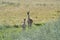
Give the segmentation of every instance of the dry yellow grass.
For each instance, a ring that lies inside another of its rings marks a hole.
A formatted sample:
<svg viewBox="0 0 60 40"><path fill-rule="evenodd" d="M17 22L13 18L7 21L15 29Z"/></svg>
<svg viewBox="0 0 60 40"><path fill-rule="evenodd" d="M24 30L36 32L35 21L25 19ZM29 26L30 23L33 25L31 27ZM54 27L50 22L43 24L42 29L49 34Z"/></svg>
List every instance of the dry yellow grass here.
<svg viewBox="0 0 60 40"><path fill-rule="evenodd" d="M27 11L30 11L30 15L34 22L34 23L41 23L41 22L46 22L50 20L56 20L60 16L58 16L59 14L55 11L58 10L57 6L56 6L57 4L54 4L53 6L47 5L47 6L37 6L34 4L33 3L30 2L30 3L27 2L28 3L24 2L24 0L22 0L19 6L7 5L6 6L0 6L0 24L21 24L23 21L24 18L27 18L27 15L26 15ZM30 3L32 3L30 4Z"/></svg>

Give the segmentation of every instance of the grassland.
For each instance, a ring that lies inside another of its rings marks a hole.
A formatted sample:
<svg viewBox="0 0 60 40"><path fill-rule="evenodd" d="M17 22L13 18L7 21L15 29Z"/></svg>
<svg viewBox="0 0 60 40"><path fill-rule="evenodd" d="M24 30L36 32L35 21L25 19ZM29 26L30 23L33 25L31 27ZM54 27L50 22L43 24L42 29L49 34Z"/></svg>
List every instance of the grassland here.
<svg viewBox="0 0 60 40"><path fill-rule="evenodd" d="M29 0L31 1L27 0L0 0L0 24L12 24L10 25L15 24L19 24L19 26L22 22L24 18L27 18L27 14L26 16L27 11L30 11L31 18L33 19L34 23L37 23L46 22L50 20L56 20L56 17L57 19L60 15L60 13L55 12L58 11L59 11L60 7L59 2L53 0L51 1L48 0L46 1L39 0L41 1L37 0Z"/></svg>
<svg viewBox="0 0 60 40"><path fill-rule="evenodd" d="M41 26L37 26L33 25L31 29L27 28L25 29L27 30L22 30L22 28L15 28L13 27L7 28L4 26L0 25L0 40L60 40L60 20L55 21L57 22L53 21L51 21L47 23L46 24Z"/></svg>
<svg viewBox="0 0 60 40"><path fill-rule="evenodd" d="M58 0L0 0L0 40L60 40L60 1ZM27 18L27 14L25 14L29 11L30 11L30 15L33 20L33 22L34 22L31 29L30 28L29 29L27 25L26 30L23 30L21 26L22 23L24 18L28 19ZM34 23L42 24L44 23L44 25L38 26L34 25ZM14 27L15 24L16 26L16 23L19 27L18 28Z"/></svg>

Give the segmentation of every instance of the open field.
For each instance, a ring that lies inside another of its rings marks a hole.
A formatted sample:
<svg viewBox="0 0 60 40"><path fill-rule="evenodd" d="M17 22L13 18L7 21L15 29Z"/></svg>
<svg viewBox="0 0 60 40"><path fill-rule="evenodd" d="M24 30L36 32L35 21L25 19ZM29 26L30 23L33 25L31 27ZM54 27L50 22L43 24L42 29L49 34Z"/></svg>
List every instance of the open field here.
<svg viewBox="0 0 60 40"><path fill-rule="evenodd" d="M0 0L0 40L60 40L60 0ZM27 20L27 12L30 11L30 16L32 20L33 18L33 24L31 28L30 29L27 25L26 28L25 30L23 30L21 24L23 23L23 19L26 18ZM16 27L17 24L18 27ZM37 24L39 25L34 25Z"/></svg>
<svg viewBox="0 0 60 40"><path fill-rule="evenodd" d="M60 5L58 0L51 0L53 1L47 0L48 1L44 0L46 1L40 0L41 1L37 0L0 0L0 24L21 24L24 18L28 18L27 17L26 13L29 11L30 11L31 18L33 19L34 23L38 23L45 22L52 20L56 20L60 15L60 13L57 13L57 11L60 11Z"/></svg>

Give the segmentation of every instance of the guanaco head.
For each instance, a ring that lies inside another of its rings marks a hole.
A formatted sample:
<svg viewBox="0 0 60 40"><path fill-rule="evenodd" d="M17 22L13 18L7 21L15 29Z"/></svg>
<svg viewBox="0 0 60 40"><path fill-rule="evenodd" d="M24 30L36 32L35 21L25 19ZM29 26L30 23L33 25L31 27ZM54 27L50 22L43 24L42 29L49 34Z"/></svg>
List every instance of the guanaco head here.
<svg viewBox="0 0 60 40"><path fill-rule="evenodd" d="M29 11L27 12L28 20L30 18Z"/></svg>
<svg viewBox="0 0 60 40"><path fill-rule="evenodd" d="M26 21L26 19L23 20Z"/></svg>
<svg viewBox="0 0 60 40"><path fill-rule="evenodd" d="M29 15L29 11L28 10L27 15Z"/></svg>

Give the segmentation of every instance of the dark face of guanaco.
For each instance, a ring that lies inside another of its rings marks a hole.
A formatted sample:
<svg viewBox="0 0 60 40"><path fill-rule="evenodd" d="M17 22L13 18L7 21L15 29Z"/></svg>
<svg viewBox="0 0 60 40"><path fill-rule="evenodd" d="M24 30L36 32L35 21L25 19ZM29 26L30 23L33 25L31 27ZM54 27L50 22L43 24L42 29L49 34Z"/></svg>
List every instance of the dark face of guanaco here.
<svg viewBox="0 0 60 40"><path fill-rule="evenodd" d="M28 13L27 11L28 19L30 19L29 11Z"/></svg>
<svg viewBox="0 0 60 40"><path fill-rule="evenodd" d="M24 24L26 20L27 19L24 19Z"/></svg>
<svg viewBox="0 0 60 40"><path fill-rule="evenodd" d="M27 15L29 15L29 12L27 12Z"/></svg>

